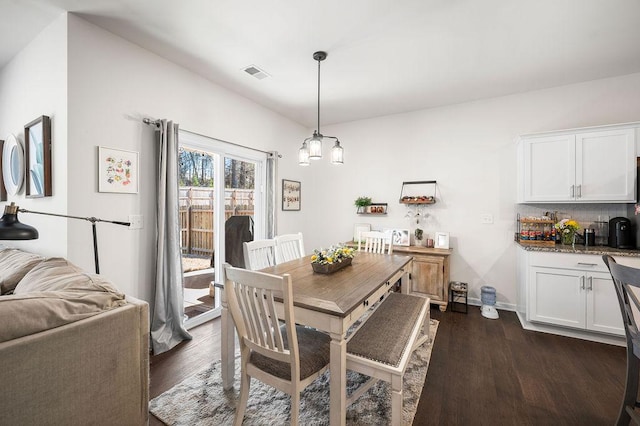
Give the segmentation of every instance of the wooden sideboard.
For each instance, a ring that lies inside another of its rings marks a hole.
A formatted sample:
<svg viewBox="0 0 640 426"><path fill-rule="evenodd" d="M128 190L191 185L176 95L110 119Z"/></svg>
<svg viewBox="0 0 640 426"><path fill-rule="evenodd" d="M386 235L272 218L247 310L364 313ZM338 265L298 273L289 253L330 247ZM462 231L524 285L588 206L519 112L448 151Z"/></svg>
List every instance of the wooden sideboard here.
<svg viewBox="0 0 640 426"><path fill-rule="evenodd" d="M439 308L442 312L446 311L448 303L448 288L450 276L450 262L449 258L453 251L452 249L442 249L430 248L419 246L393 246L393 252L412 255L414 260L412 270L410 274L410 293L416 293L430 298L432 304L438 304ZM357 248L357 242L348 242L346 245Z"/></svg>

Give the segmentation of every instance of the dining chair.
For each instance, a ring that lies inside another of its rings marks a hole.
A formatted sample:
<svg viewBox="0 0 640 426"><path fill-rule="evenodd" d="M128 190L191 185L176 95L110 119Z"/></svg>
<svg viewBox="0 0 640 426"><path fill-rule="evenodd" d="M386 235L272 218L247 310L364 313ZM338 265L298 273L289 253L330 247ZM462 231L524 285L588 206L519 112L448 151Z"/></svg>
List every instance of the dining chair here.
<svg viewBox="0 0 640 426"><path fill-rule="evenodd" d="M276 265L276 247L274 239L265 239L263 240L259 240L243 243L243 249L245 265L245 268L249 270L257 270Z"/></svg>
<svg viewBox="0 0 640 426"><path fill-rule="evenodd" d="M297 233L295 234L288 234L277 236L275 237L276 247L277 248L276 253L277 256L276 261L277 264L304 257L305 253L303 242L303 237L302 233Z"/></svg>
<svg viewBox="0 0 640 426"><path fill-rule="evenodd" d="M387 245L387 236L384 232L378 231L362 231L359 238L358 243L358 251L363 251L367 252L384 254L386 252L389 254L391 254L393 250L393 246L391 241L389 240ZM384 250L386 246L388 246L388 250Z"/></svg>
<svg viewBox="0 0 640 426"><path fill-rule="evenodd" d="M241 357L241 379L240 396L236 412L234 424L241 425L245 414L248 398L251 378L255 378L291 396L291 425L298 424L301 391L305 388L327 369L330 359L330 336L311 328L296 325L294 315L291 276L287 274L279 276L238 268L225 264L225 293L231 314L239 336ZM278 317L274 292L282 297L284 308L284 317Z"/></svg>
<svg viewBox="0 0 640 426"><path fill-rule="evenodd" d="M609 269L612 277L624 324L626 339L627 365L625 390L616 425L628 425L632 419L635 424L640 424L640 417L634 409L640 407L640 403L637 399L638 395L640 367L640 337L637 325L636 316L640 310L640 304L637 294L640 289L640 269L630 267L618 264L612 256L602 255L603 260Z"/></svg>

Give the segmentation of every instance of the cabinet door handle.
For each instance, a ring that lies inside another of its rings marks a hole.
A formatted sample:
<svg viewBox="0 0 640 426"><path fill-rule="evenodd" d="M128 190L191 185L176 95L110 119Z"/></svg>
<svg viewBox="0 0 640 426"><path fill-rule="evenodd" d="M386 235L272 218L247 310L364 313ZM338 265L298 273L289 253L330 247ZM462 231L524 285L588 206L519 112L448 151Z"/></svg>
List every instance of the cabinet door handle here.
<svg viewBox="0 0 640 426"><path fill-rule="evenodd" d="M579 262L576 264L583 266L585 266L594 267L598 265L595 263L590 263Z"/></svg>
<svg viewBox="0 0 640 426"><path fill-rule="evenodd" d="M582 276L580 278L580 288L581 290L585 290L585 278L586 277Z"/></svg>
<svg viewBox="0 0 640 426"><path fill-rule="evenodd" d="M581 185L577 185L577 193L576 198L581 198Z"/></svg>
<svg viewBox="0 0 640 426"><path fill-rule="evenodd" d="M575 196L575 185L571 185L570 190L570 198L574 198Z"/></svg>
<svg viewBox="0 0 640 426"><path fill-rule="evenodd" d="M588 290L592 291L593 289L593 277L589 276L591 277L588 277L588 283L587 290Z"/></svg>

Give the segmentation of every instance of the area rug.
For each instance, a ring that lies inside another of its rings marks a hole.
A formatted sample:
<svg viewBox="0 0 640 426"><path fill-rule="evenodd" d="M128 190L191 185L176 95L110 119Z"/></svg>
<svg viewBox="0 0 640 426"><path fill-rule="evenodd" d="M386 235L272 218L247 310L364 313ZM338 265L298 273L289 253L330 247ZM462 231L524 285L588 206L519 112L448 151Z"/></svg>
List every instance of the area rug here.
<svg viewBox="0 0 640 426"><path fill-rule="evenodd" d="M234 387L228 391L222 390L220 368L220 361L216 362L150 401L150 412L167 425L212 426L233 424L236 403L239 396L240 361L237 357ZM244 425L281 425L290 423L290 396L254 379L251 384L248 404L244 421ZM430 320L430 340L417 349L413 354L404 376L403 425L411 425L415 414L425 380L432 349L438 326L438 321ZM347 408L347 425L381 425L390 424L391 412L390 404L391 400L389 384L380 381L356 401ZM329 425L329 372L325 372L302 392L299 423L303 425ZM348 370L347 375L347 395L369 378Z"/></svg>

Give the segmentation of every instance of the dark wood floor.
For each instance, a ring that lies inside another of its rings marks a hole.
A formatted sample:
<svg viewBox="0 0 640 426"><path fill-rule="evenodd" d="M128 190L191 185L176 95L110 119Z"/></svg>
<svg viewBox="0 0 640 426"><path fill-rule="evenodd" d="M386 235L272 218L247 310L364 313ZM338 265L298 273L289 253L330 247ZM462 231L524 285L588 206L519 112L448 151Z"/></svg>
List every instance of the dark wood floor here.
<svg viewBox="0 0 640 426"><path fill-rule="evenodd" d="M614 424L624 388L625 348L523 330L515 314L500 310L500 320L490 320L482 318L478 307L470 307L468 314L431 310L432 317L440 321L426 380L413 425L609 425ZM155 397L220 357L219 319L191 330L194 340L182 344L168 353L152 357L150 396ZM150 425L162 425L158 420L151 416Z"/></svg>

